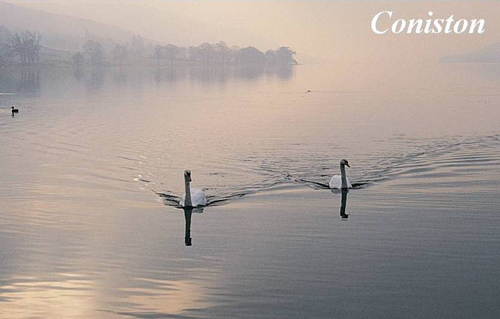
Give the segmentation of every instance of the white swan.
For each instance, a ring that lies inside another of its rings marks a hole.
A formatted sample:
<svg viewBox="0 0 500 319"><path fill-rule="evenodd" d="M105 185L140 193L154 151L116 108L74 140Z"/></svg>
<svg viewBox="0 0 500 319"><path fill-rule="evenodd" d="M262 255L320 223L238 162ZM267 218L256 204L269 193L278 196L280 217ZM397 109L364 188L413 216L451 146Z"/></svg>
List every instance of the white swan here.
<svg viewBox="0 0 500 319"><path fill-rule="evenodd" d="M352 188L352 186L348 178L346 177L345 166L350 167L350 166L347 160L343 159L340 162L340 166L341 176L337 175L334 175L331 179L329 183L329 187L332 189L345 189Z"/></svg>
<svg viewBox="0 0 500 319"><path fill-rule="evenodd" d="M185 186L185 193L179 204L183 207L190 207L205 206L207 203L206 198L204 192L200 189L194 189L196 188L191 189L190 185L191 179L191 171L187 170L184 172Z"/></svg>

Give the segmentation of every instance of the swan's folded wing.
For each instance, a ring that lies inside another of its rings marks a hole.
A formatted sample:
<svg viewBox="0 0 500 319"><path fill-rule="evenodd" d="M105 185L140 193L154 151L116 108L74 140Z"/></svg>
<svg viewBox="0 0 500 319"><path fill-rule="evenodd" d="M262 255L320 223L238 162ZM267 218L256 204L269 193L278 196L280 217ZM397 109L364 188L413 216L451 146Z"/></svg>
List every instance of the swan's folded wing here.
<svg viewBox="0 0 500 319"><path fill-rule="evenodd" d="M329 183L329 187L332 189L341 189L342 187L342 181L341 176L337 175L336 175L332 177ZM346 178L347 186L347 188L352 188L352 185L349 179L350 178Z"/></svg>
<svg viewBox="0 0 500 319"><path fill-rule="evenodd" d="M341 177L338 175L334 175L331 179L329 183L329 187L332 189L340 189L341 187Z"/></svg>
<svg viewBox="0 0 500 319"><path fill-rule="evenodd" d="M349 178L346 177L347 185L348 188L352 188L352 185L349 179Z"/></svg>
<svg viewBox="0 0 500 319"><path fill-rule="evenodd" d="M191 189L191 191L192 203L194 207L199 206L206 206L207 203L206 198L204 192L200 189Z"/></svg>

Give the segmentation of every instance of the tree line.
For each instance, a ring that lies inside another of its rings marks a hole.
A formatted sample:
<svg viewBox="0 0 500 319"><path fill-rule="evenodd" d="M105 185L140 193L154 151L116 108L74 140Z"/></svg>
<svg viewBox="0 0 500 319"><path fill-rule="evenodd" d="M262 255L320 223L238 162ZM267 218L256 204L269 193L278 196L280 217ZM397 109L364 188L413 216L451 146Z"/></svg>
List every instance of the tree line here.
<svg viewBox="0 0 500 319"><path fill-rule="evenodd" d="M163 45L145 45L142 39L138 36L133 38L129 44L116 44L110 53L109 61L106 55L104 48L98 41L88 40L85 44L82 52L76 53L73 57L73 64L77 66L82 66L88 64L96 66L108 64L121 65L137 62L137 59L151 58L155 60L158 66L165 64L173 65L177 63L186 64L202 64L206 65L223 64L255 64L286 65L297 64L295 57L296 53L288 47L280 47L275 50L270 49L264 52L252 46L242 48L235 46L229 46L223 41L213 44L207 43L203 43L198 46L194 46L184 47L171 44Z"/></svg>
<svg viewBox="0 0 500 319"><path fill-rule="evenodd" d="M38 65L40 61L41 37L39 33L27 31L12 33L4 27L0 27L0 66L5 65L8 59L17 57L23 66L31 66Z"/></svg>
<svg viewBox="0 0 500 319"><path fill-rule="evenodd" d="M294 57L296 53L288 47L281 47L275 50L269 49L264 53L254 47L239 48L238 46L229 46L223 41L213 44L207 43L203 43L196 47L192 46L188 47L180 47L170 44L165 46L155 45L154 57L159 64L163 59L172 64L176 61L188 61L193 63L212 64L279 64L283 65L298 64Z"/></svg>
<svg viewBox="0 0 500 319"><path fill-rule="evenodd" d="M256 48L251 46L246 47L230 46L223 41L213 44L205 42L197 46L182 47L171 44L161 45L147 41L139 35L133 37L128 43L117 43L90 35L86 35L85 41L80 52L72 53L65 51L51 52L52 55L62 54L59 60L77 67L87 66L126 65L143 64L149 61L158 65L190 64L213 65L236 64L285 65L298 64L295 58L296 52L285 46L263 52ZM7 64L8 62L19 63L23 66L36 66L41 62L42 37L38 32L24 31L12 33L6 28L0 25L0 66ZM43 57L47 60L47 53ZM44 48L45 52L50 49Z"/></svg>

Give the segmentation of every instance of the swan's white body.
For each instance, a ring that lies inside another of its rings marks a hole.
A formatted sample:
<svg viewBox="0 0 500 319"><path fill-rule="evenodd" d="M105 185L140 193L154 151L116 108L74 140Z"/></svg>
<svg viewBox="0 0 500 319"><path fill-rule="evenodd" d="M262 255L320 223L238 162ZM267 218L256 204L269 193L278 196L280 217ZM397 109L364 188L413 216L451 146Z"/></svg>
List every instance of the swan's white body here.
<svg viewBox="0 0 500 319"><path fill-rule="evenodd" d="M331 179L329 183L329 187L332 189L342 189L342 180L341 176L337 175L334 175ZM346 177L346 180L347 188L352 188L349 178Z"/></svg>
<svg viewBox="0 0 500 319"><path fill-rule="evenodd" d="M348 161L344 159L340 161L340 169L341 175L334 175L331 179L329 183L329 187L332 189L347 189L352 188L352 185L350 181L346 176L345 167L346 166L350 167Z"/></svg>
<svg viewBox="0 0 500 319"><path fill-rule="evenodd" d="M192 202L191 207L204 206L206 206L207 202L204 192L200 189L195 188L191 189L190 188L191 200ZM185 193L183 197L180 201L180 205L185 208L185 203L186 195Z"/></svg>
<svg viewBox="0 0 500 319"><path fill-rule="evenodd" d="M204 192L200 189L194 189L196 188L191 189L190 185L191 179L191 172L186 170L184 174L185 180L185 193L183 197L179 203L182 207L193 207L206 206L207 202Z"/></svg>

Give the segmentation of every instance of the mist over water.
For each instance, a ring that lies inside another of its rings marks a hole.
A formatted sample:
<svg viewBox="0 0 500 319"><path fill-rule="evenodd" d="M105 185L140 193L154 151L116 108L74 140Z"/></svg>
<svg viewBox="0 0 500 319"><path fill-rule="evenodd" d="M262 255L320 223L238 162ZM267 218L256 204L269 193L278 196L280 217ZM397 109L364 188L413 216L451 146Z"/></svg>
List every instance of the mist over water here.
<svg viewBox="0 0 500 319"><path fill-rule="evenodd" d="M493 296L498 277L499 220L500 126L498 86L500 69L497 65L435 65L429 66L399 66L399 73L371 65L267 67L181 67L154 69L125 68L93 69L7 69L0 74L0 173L2 180L0 187L0 309L10 318L60 315L83 317L274 317L391 317L425 305L414 317L495 317L499 311ZM210 205L201 212L184 212L173 207L184 190L183 170L192 170L193 186L204 189ZM332 175L339 174L339 160L349 159L348 178L362 186L343 195L324 189ZM13 118L10 112L11 104L21 109ZM192 247L185 247L185 238L192 238Z"/></svg>

